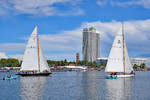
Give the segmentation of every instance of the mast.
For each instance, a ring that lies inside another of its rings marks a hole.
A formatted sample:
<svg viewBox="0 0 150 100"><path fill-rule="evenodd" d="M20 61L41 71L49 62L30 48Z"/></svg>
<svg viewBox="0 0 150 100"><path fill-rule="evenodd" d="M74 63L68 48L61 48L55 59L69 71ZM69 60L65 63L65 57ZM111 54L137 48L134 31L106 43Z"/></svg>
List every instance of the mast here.
<svg viewBox="0 0 150 100"><path fill-rule="evenodd" d="M40 59L39 46L39 42L38 31L38 27L36 28L37 30L37 43L38 55L38 70L40 73Z"/></svg>
<svg viewBox="0 0 150 100"><path fill-rule="evenodd" d="M124 68L123 72L125 76L125 45L124 32L124 24L122 22L122 30L123 42L123 70Z"/></svg>

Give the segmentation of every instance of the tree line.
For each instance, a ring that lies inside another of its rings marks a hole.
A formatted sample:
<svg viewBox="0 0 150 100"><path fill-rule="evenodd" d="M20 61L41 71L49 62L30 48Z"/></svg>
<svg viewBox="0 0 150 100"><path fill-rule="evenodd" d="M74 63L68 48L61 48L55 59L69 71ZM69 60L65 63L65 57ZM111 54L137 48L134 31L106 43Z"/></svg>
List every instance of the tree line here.
<svg viewBox="0 0 150 100"><path fill-rule="evenodd" d="M147 68L145 63L143 63L139 65L135 64L133 65L133 69L137 71L140 70L147 70L149 68Z"/></svg>
<svg viewBox="0 0 150 100"><path fill-rule="evenodd" d="M107 63L105 62L99 63L99 64L94 61L95 62L90 62L83 60L84 61L79 61L79 62L77 65L75 61L67 61L66 59L64 60L59 61L47 60L48 64L50 67L59 66L66 66L71 65L86 66L93 67L95 69L105 69ZM18 59L14 59L10 58L12 59L0 59L0 67L20 67L22 63L22 61L20 61L20 63ZM146 65L147 64L143 63L139 66L135 64L133 67L134 70L145 70L146 69Z"/></svg>
<svg viewBox="0 0 150 100"><path fill-rule="evenodd" d="M85 60L79 61L79 62L77 65L75 61L70 61L72 62L65 60L67 59L60 61L55 61L49 60L47 61L49 66L51 67L58 66L66 66L71 65L84 66L93 67L95 69L104 69L106 67L106 63L104 62L105 63L101 63L99 64L94 61L95 62L89 62Z"/></svg>
<svg viewBox="0 0 150 100"><path fill-rule="evenodd" d="M9 59L0 59L0 67L20 67L21 66L21 62L20 62L16 59L11 59L13 58Z"/></svg>

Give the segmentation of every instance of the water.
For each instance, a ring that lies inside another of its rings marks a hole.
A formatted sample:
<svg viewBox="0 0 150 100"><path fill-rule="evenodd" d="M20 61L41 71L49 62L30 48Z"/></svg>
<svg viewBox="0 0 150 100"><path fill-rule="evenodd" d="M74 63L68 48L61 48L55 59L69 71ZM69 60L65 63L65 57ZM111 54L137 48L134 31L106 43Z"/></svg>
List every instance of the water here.
<svg viewBox="0 0 150 100"><path fill-rule="evenodd" d="M15 80L0 80L0 100L150 100L150 94L149 96L150 90L150 72L136 72L136 76L133 78L122 78L114 80L109 79L105 79L105 75L103 72L95 71L90 71L86 72L57 72L53 73L50 77L19 77L19 78ZM0 73L0 78L2 79L3 76L7 74L8 73ZM10 74L14 74L16 73L12 73Z"/></svg>

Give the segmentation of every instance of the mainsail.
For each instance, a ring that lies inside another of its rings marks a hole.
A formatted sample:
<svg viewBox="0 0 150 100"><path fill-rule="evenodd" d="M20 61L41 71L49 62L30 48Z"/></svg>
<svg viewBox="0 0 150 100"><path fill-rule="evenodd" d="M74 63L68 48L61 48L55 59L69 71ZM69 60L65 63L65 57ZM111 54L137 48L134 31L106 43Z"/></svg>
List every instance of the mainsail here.
<svg viewBox="0 0 150 100"><path fill-rule="evenodd" d="M117 72L130 73L132 70L133 72L133 70L130 60L127 49L126 44L124 38L124 34L122 33L123 27L121 29L116 36L111 49L107 64L105 70L105 72Z"/></svg>
<svg viewBox="0 0 150 100"><path fill-rule="evenodd" d="M21 71L36 71L40 72L38 71L42 72L47 70L48 72L49 70L49 68L47 62L40 46L38 40L38 30L37 26L36 26L31 35L28 41L25 51L22 64L21 67Z"/></svg>

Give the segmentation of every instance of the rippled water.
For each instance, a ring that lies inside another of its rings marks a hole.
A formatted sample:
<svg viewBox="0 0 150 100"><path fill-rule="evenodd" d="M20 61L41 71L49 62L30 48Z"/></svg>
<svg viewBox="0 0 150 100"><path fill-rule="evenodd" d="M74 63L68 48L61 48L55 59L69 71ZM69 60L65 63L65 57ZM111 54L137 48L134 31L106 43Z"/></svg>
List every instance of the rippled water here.
<svg viewBox="0 0 150 100"><path fill-rule="evenodd" d="M50 77L19 77L18 79L14 80L0 80L0 100L150 100L150 72L136 72L136 76L133 78L122 78L113 80L109 79L105 79L105 73L97 71L90 71L86 72L57 72L53 73ZM8 73L0 73L0 78L3 79L1 78L7 74ZM10 74L14 74L16 73L12 73Z"/></svg>

